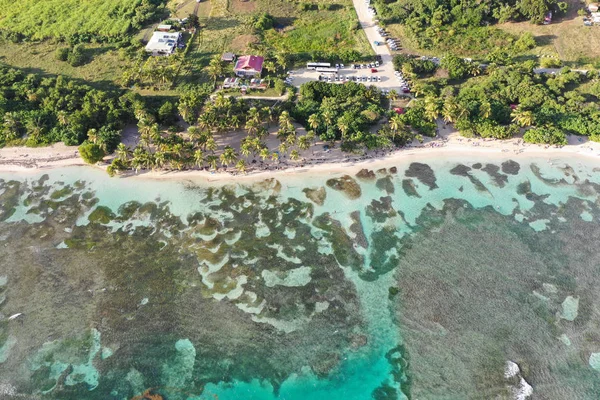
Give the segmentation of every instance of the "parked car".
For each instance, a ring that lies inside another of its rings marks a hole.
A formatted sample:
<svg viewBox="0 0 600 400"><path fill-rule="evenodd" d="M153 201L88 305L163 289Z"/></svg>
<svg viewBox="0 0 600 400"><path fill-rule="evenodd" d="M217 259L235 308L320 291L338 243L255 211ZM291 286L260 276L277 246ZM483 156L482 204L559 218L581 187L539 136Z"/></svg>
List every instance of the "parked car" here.
<svg viewBox="0 0 600 400"><path fill-rule="evenodd" d="M371 73L376 73L379 71L375 68L371 68Z"/></svg>

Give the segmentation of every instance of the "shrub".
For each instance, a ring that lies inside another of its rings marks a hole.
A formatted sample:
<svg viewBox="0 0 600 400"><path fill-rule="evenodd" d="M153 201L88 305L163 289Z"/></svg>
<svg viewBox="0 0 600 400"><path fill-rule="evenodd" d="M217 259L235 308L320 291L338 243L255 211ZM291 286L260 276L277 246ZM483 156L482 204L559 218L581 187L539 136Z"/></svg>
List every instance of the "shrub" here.
<svg viewBox="0 0 600 400"><path fill-rule="evenodd" d="M67 60L71 66L75 67L83 65L85 63L85 59L84 50L82 45L75 45L72 49L68 55L68 56Z"/></svg>
<svg viewBox="0 0 600 400"><path fill-rule="evenodd" d="M560 130L553 126L545 126L531 129L526 132L523 138L525 142L532 143L542 144L557 145L566 145L567 143L566 135Z"/></svg>
<svg viewBox="0 0 600 400"><path fill-rule="evenodd" d="M104 151L102 149L99 145L92 143L88 142L84 142L83 144L79 146L79 152L81 157L85 162L90 164L94 164L102 160L105 155Z"/></svg>
<svg viewBox="0 0 600 400"><path fill-rule="evenodd" d="M540 66L543 68L560 68L562 64L560 59L556 58L549 57L545 57L540 60Z"/></svg>
<svg viewBox="0 0 600 400"><path fill-rule="evenodd" d="M158 111L158 121L165 125L171 125L177 122L177 108L171 101L167 101L162 104Z"/></svg>
<svg viewBox="0 0 600 400"><path fill-rule="evenodd" d="M67 47L57 48L55 55L56 55L56 59L60 61L67 61L68 58L70 53L70 49Z"/></svg>

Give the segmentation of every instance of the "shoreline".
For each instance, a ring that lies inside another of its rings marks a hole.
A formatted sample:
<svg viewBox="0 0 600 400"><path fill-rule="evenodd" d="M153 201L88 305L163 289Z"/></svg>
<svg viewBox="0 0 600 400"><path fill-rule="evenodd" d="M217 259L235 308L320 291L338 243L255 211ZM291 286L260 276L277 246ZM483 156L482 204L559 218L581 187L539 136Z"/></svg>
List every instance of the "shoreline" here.
<svg viewBox="0 0 600 400"><path fill-rule="evenodd" d="M434 139L421 144L385 152L383 155L371 153L361 157L342 153L337 148L339 155L332 154L330 160L320 162L330 154L311 160L297 161L295 165L266 162L265 167L275 169L257 168L244 174L221 171L210 171L195 169L176 171L171 170L130 172L117 175L115 179L121 179L188 180L220 183L234 181L259 180L274 177L294 177L345 173L352 174L362 169L378 169L409 161L425 161L434 157L467 162L472 158L479 158L484 155L496 158L540 158L547 157L560 158L581 157L587 160L600 160L600 143L588 142L578 142L579 137L571 136L570 141L575 142L562 147L530 144L523 144L520 139L511 139L506 141L463 138L454 132L440 139ZM84 166L105 171L108 164L100 165L88 165L79 156L76 147L69 147L62 144L55 144L50 146L37 148L16 147L0 149L0 173L36 173L47 170Z"/></svg>

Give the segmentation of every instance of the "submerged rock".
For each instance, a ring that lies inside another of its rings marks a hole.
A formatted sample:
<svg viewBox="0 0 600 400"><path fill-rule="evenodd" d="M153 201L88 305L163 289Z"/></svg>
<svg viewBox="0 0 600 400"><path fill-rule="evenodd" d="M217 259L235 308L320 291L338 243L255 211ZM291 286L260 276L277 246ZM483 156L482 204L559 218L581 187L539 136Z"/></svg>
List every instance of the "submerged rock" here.
<svg viewBox="0 0 600 400"><path fill-rule="evenodd" d="M435 174L433 170L429 165L420 163L411 163L409 167L405 172L406 177L413 177L418 179L419 181L427 186L432 190L438 188L436 182L436 178Z"/></svg>
<svg viewBox="0 0 600 400"><path fill-rule="evenodd" d="M578 314L579 302L579 297L567 296L562 304L562 310L559 317L568 321L574 321Z"/></svg>
<svg viewBox="0 0 600 400"><path fill-rule="evenodd" d="M402 187L407 196L412 197L416 197L420 198L421 197L417 191L413 181L411 180L413 179L404 179L402 182Z"/></svg>
<svg viewBox="0 0 600 400"><path fill-rule="evenodd" d="M395 193L395 188L393 184L392 180L390 176L387 176L383 178L378 179L376 183L377 188L384 190L389 194L391 194Z"/></svg>
<svg viewBox="0 0 600 400"><path fill-rule="evenodd" d="M361 169L356 175L357 178L366 181L372 181L376 179L376 175L375 174L372 170L366 169Z"/></svg>
<svg viewBox="0 0 600 400"><path fill-rule="evenodd" d="M307 188L303 189L303 192L308 199L312 201L316 204L320 206L322 206L324 203L326 199L326 191L324 187L320 187L318 188Z"/></svg>
<svg viewBox="0 0 600 400"><path fill-rule="evenodd" d="M520 165L516 162L512 160L507 160L509 161L506 161L501 164L502 172L506 174L514 175L518 174L520 169Z"/></svg>
<svg viewBox="0 0 600 400"><path fill-rule="evenodd" d="M353 199L359 199L362 193L360 186L353 178L348 175L344 175L343 177L330 179L326 182L327 186L335 190L343 192L348 198Z"/></svg>
<svg viewBox="0 0 600 400"><path fill-rule="evenodd" d="M350 335L350 345L352 349L357 349L366 346L368 342L368 338L366 335L362 334L354 334Z"/></svg>
<svg viewBox="0 0 600 400"><path fill-rule="evenodd" d="M533 387L522 377L521 372L519 366L515 363L511 361L507 361L505 369L505 377L509 382L509 388L513 399L518 400L524 400L530 397L533 393Z"/></svg>

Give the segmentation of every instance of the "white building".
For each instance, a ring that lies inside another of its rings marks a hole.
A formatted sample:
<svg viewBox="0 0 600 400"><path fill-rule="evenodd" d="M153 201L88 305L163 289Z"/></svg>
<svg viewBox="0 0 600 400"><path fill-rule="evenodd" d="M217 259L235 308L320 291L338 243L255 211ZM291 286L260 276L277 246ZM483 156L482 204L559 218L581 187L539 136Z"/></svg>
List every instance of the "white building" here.
<svg viewBox="0 0 600 400"><path fill-rule="evenodd" d="M154 55L169 55L174 53L178 46L181 36L179 32L174 33L164 32L154 32L151 38L145 48L146 52L152 53Z"/></svg>

